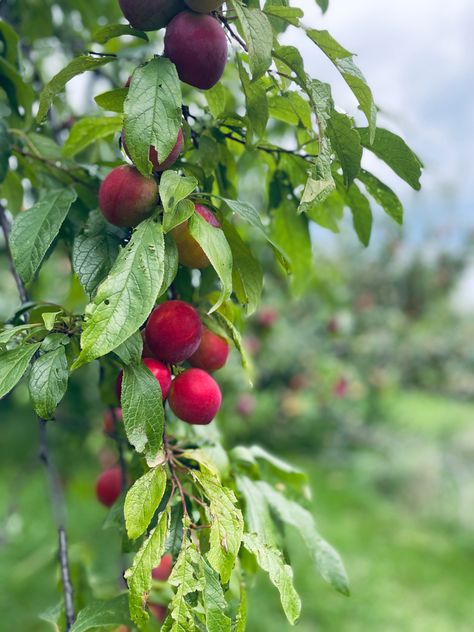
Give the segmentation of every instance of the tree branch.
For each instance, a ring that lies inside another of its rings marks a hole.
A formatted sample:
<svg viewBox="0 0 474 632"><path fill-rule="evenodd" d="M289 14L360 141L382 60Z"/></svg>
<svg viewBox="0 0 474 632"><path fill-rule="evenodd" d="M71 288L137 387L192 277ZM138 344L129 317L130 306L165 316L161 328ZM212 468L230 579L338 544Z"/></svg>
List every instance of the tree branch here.
<svg viewBox="0 0 474 632"><path fill-rule="evenodd" d="M58 535L58 555L63 589L66 619L66 632L70 631L75 619L75 615L73 599L73 589L69 569L69 562L67 536L65 526L64 498L59 475L49 455L47 431L47 421L38 417L40 437L39 442L39 457L45 468L48 484L49 494ZM10 232L10 224L4 207L0 204L0 223L4 236L7 255L9 259L10 267L17 286L18 292L22 303L28 303L28 294L25 286L16 268L12 257L9 240Z"/></svg>
<svg viewBox="0 0 474 632"><path fill-rule="evenodd" d="M246 44L243 40L234 30L230 25L228 19L221 14L219 14L218 17L219 21L223 24L224 27L228 32L231 38L238 42L245 52L249 52Z"/></svg>

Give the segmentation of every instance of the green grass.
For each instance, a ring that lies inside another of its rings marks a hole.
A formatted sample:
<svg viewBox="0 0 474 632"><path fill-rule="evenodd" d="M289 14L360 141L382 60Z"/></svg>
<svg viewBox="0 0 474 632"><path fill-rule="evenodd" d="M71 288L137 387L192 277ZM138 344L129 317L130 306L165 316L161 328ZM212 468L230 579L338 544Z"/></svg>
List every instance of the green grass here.
<svg viewBox="0 0 474 632"><path fill-rule="evenodd" d="M321 533L339 549L345 561L351 580L352 596L348 599L336 593L320 580L296 534L290 534L289 550L295 571L295 581L303 602L302 616L296 630L307 632L472 632L472 601L474 537L453 520L439 520L437 488L444 481L430 477L421 483L417 472L422 454L421 447L437 453L443 441L470 424L473 407L417 393L407 393L394 399L384 424L377 426L377 433L384 432L383 448L376 444L348 456L345 462L325 464L290 453L286 458L309 471L315 493L314 508ZM60 597L55 557L55 533L43 473L38 465L24 469L23 463L35 464L36 432L21 445L13 431L3 433L3 456L0 466L0 629L27 632L46 632L51 626L38 621L37 614L57 603ZM94 479L99 466L83 453L79 469L67 483L69 532L75 582L86 572L97 596L115 588L119 570L117 556L120 545L114 532L101 530L105 512L94 500ZM249 632L285 632L292 629L282 615L277 592L262 574L251 591ZM396 457L401 444L404 453ZM387 459L387 444L392 451Z"/></svg>

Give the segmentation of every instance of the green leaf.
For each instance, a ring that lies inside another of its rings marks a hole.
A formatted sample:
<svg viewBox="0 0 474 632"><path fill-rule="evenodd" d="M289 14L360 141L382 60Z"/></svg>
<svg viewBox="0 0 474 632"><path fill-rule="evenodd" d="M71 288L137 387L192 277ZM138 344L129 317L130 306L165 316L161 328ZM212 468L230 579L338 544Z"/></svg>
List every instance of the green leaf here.
<svg viewBox="0 0 474 632"><path fill-rule="evenodd" d="M237 476L236 481L237 487L245 502L245 526L247 531L258 534L265 545L270 546L276 546L277 540L275 529L269 509L268 505L263 494L256 483L246 476Z"/></svg>
<svg viewBox="0 0 474 632"><path fill-rule="evenodd" d="M316 2L321 9L324 14L327 10L329 6L329 0L316 0Z"/></svg>
<svg viewBox="0 0 474 632"><path fill-rule="evenodd" d="M311 220L319 225L332 231L335 233L339 233L339 226L338 222L342 219L344 212L344 201L337 191L333 191L330 195L325 198L323 202L312 204L305 208L304 211Z"/></svg>
<svg viewBox="0 0 474 632"><path fill-rule="evenodd" d="M165 551L170 553L175 560L177 558L181 549L183 540L183 504L179 502L172 506L170 514L170 519L169 532L165 547Z"/></svg>
<svg viewBox="0 0 474 632"><path fill-rule="evenodd" d="M180 176L176 171L168 170L164 172L160 182L160 196L165 212L172 212L180 200L181 201L188 197L197 187L198 183L197 179L191 176L189 177Z"/></svg>
<svg viewBox="0 0 474 632"><path fill-rule="evenodd" d="M300 615L301 607L301 601L293 585L293 572L290 566L285 564L281 553L277 549L266 546L259 538L256 534L244 534L243 539L243 543L246 549L255 556L258 564L262 569L268 573L271 581L279 591L283 609L288 620L293 625Z"/></svg>
<svg viewBox="0 0 474 632"><path fill-rule="evenodd" d="M12 107L19 115L22 107L25 112L26 117L30 118L31 107L35 97L31 82L26 82L18 71L17 66L7 61L4 57L0 56L0 87L3 88L7 96Z"/></svg>
<svg viewBox="0 0 474 632"><path fill-rule="evenodd" d="M138 552L135 556L132 567L127 570L125 574L129 590L129 607L132 620L140 627L145 623L148 618L147 614L143 608L145 604L152 585L152 569L158 566L164 551L164 547L168 528L168 512L163 512L159 517L157 525L150 535L145 541Z"/></svg>
<svg viewBox="0 0 474 632"><path fill-rule="evenodd" d="M68 381L68 368L65 347L62 345L52 351L42 355L33 363L29 378L29 390L33 407L37 415L43 419L50 419L66 393Z"/></svg>
<svg viewBox="0 0 474 632"><path fill-rule="evenodd" d="M163 497L166 487L167 477L163 466L159 466L150 470L136 481L127 493L125 500L124 509L125 521L128 537L133 540L142 535L149 525Z"/></svg>
<svg viewBox="0 0 474 632"><path fill-rule="evenodd" d="M55 97L62 92L67 83L75 77L87 71L93 71L117 59L114 57L95 57L91 55L83 55L74 59L64 68L57 74L53 78L45 87L40 96L39 108L36 118L37 123L42 124L46 119L49 110Z"/></svg>
<svg viewBox="0 0 474 632"><path fill-rule="evenodd" d="M373 216L369 201L362 193L354 182L347 190L343 192L343 196L353 215L353 222L354 228L362 244L366 247L369 245L372 230Z"/></svg>
<svg viewBox="0 0 474 632"><path fill-rule="evenodd" d="M221 114L225 111L226 107L226 91L222 83L218 82L217 84L210 89L205 91L205 96L210 112L214 119L219 118Z"/></svg>
<svg viewBox="0 0 474 632"><path fill-rule="evenodd" d="M100 44L105 44L112 39L126 35L136 37L144 40L148 42L149 38L145 32L135 29L129 25L119 24L109 24L99 28L93 33L92 40Z"/></svg>
<svg viewBox="0 0 474 632"><path fill-rule="evenodd" d="M18 214L22 210L23 204L23 185L20 176L15 171L8 171L4 180L0 185L0 198L6 198L6 206L10 212L14 215Z"/></svg>
<svg viewBox="0 0 474 632"><path fill-rule="evenodd" d="M205 510L211 526L210 533L208 560L213 569L220 574L223 584L228 582L242 541L243 527L243 516L237 505L237 500L233 491L227 487L223 487L219 480L207 472L192 470L191 474L202 490L209 502L209 507Z"/></svg>
<svg viewBox="0 0 474 632"><path fill-rule="evenodd" d="M41 323L36 323L32 324L28 324L5 328L4 330L0 332L0 345L4 345L8 343L13 337L20 335L25 332L35 328L41 327Z"/></svg>
<svg viewBox="0 0 474 632"><path fill-rule="evenodd" d="M272 62L272 49L273 35L272 28L267 16L259 8L248 8L240 4L238 0L230 2L236 13L240 23L244 37L248 47L249 62L252 75L254 80L262 76L270 66Z"/></svg>
<svg viewBox="0 0 474 632"><path fill-rule="evenodd" d="M373 142L371 142L370 134L368 128L358 128L363 146L369 149L379 158L383 161L402 179L414 189L419 191L421 187L420 180L423 165L417 156L408 146L402 138L392 132L382 128L377 128Z"/></svg>
<svg viewBox="0 0 474 632"><path fill-rule="evenodd" d="M296 208L291 204L284 204L274 212L272 226L272 235L275 241L285 252L289 256L291 264L292 285L296 293L302 293L307 287L312 278L313 264L311 242L307 219L303 216L298 214Z"/></svg>
<svg viewBox="0 0 474 632"><path fill-rule="evenodd" d="M25 373L34 354L40 347L41 343L27 344L21 345L12 350L8 350L0 354L0 399L10 392L16 385Z"/></svg>
<svg viewBox="0 0 474 632"><path fill-rule="evenodd" d="M90 630L95 630L99 628L107 628L107 630L115 626L130 624L130 618L128 608L128 599L126 593L108 601L96 601L91 603L79 612L77 618L70 631L71 632L86 632Z"/></svg>
<svg viewBox="0 0 474 632"><path fill-rule="evenodd" d="M10 240L12 255L18 272L25 283L29 283L35 275L46 253L59 231L67 215L72 204L77 199L77 194L72 189L64 188L60 190L48 190L41 193L39 201L28 210L18 215L14 220Z"/></svg>
<svg viewBox="0 0 474 632"><path fill-rule="evenodd" d="M129 441L139 453L145 452L149 465L156 465L163 439L164 417L161 388L159 382L142 362L138 365L129 365L124 368L121 403L122 407L125 430Z"/></svg>
<svg viewBox="0 0 474 632"><path fill-rule="evenodd" d="M115 349L114 353L119 357L123 364L127 365L134 364L139 364L141 361L143 350L143 339L140 331L137 331L124 342Z"/></svg>
<svg viewBox="0 0 474 632"><path fill-rule="evenodd" d="M248 376L250 383L252 386L254 374L254 368L251 360L243 344L242 337L240 333L230 320L222 313L217 311L213 315L213 317L224 330L233 342L240 355L242 365Z"/></svg>
<svg viewBox="0 0 474 632"><path fill-rule="evenodd" d="M220 580L219 576L209 565L205 560L203 566L204 571L205 585L203 592L203 597L206 620L206 628L207 632L231 632L231 620L226 614L228 607Z"/></svg>
<svg viewBox="0 0 474 632"><path fill-rule="evenodd" d="M366 117L369 124L369 130L370 142L374 141L375 135L377 110L374 102L372 93L363 75L354 62L352 54L344 48L325 30L320 30L312 29L307 31L309 38L324 52L337 68L348 85L356 97L360 106Z"/></svg>
<svg viewBox="0 0 474 632"><path fill-rule="evenodd" d="M123 235L123 231L108 223L100 211L92 211L84 230L74 240L72 258L72 263L74 271L77 275L85 291L91 296L110 271L119 253L119 248Z"/></svg>
<svg viewBox="0 0 474 632"><path fill-rule="evenodd" d="M350 117L333 110L328 124L327 133L336 154L343 170L345 187L349 187L360 172L360 168L362 155L362 147L359 134L353 126Z"/></svg>
<svg viewBox="0 0 474 632"><path fill-rule="evenodd" d="M142 174L147 175L151 173L152 167L149 157L150 146L155 146L161 163L168 157L176 143L178 133L182 120L181 106L182 102L180 81L174 64L166 58L156 58L135 70L125 103L125 110L124 131L128 152L135 165Z"/></svg>
<svg viewBox="0 0 474 632"><path fill-rule="evenodd" d="M8 62L14 66L19 66L19 37L13 28L5 21L0 18L0 41L3 45L1 51L1 56L5 58Z"/></svg>
<svg viewBox="0 0 474 632"><path fill-rule="evenodd" d="M403 224L403 205L392 189L382 182L375 176L371 173L361 169L358 178L364 185L367 191L392 219L399 224Z"/></svg>
<svg viewBox="0 0 474 632"><path fill-rule="evenodd" d="M71 158L98 140L110 137L121 130L123 126L123 120L121 116L116 116L112 117L86 117L79 120L72 128L63 148L63 155L67 158Z"/></svg>
<svg viewBox="0 0 474 632"><path fill-rule="evenodd" d="M244 448L238 445L232 452L235 459L253 462L263 462L264 467L274 474L278 480L292 486L301 491L305 492L308 488L308 477L305 472L277 457L258 445L255 445Z"/></svg>
<svg viewBox="0 0 474 632"><path fill-rule="evenodd" d="M141 222L134 232L130 241L121 251L109 275L100 285L94 300L86 309L87 319L83 329L81 340L82 351L72 368L77 368L83 364L108 353L113 350L133 334L145 321L153 308L162 284L164 272L164 243L161 225L153 217Z"/></svg>
<svg viewBox="0 0 474 632"><path fill-rule="evenodd" d="M186 537L175 565L168 581L173 586L177 589L169 606L169 615L164 625L164 630L172 632L194 632L196 628L194 622L193 609L186 599L186 596L197 591L201 591L204 587L204 580L202 568L202 560L196 546L190 538Z"/></svg>
<svg viewBox="0 0 474 632"><path fill-rule="evenodd" d="M303 88L305 87L308 79L304 67L303 59L298 49L292 46L281 46L276 44L274 50L274 57L284 63L296 76L297 83Z"/></svg>
<svg viewBox="0 0 474 632"><path fill-rule="evenodd" d="M272 17L276 17L285 21L294 26L298 27L300 18L304 17L304 12L300 9L295 7L285 6L280 6L269 4L268 1L265 5L264 9L264 13Z"/></svg>
<svg viewBox="0 0 474 632"><path fill-rule="evenodd" d="M118 88L101 94L96 96L94 99L97 104L100 107L105 110L119 113L123 113L124 109L125 100L128 94L128 88Z"/></svg>
<svg viewBox="0 0 474 632"><path fill-rule="evenodd" d="M257 210L249 203L222 198L224 202L232 212L238 215L261 233L273 248L276 256L285 269L288 269L289 265L288 259L285 252L269 237L267 230L263 224Z"/></svg>
<svg viewBox="0 0 474 632"><path fill-rule="evenodd" d="M297 529L311 554L316 564L318 571L326 582L330 584L342 594L349 595L349 584L345 569L339 554L321 537L317 531L314 519L310 512L297 503L288 499L265 482L259 480L256 484L271 507L276 513L280 520L292 526Z"/></svg>
<svg viewBox="0 0 474 632"><path fill-rule="evenodd" d="M164 272L164 278L159 293L160 298L169 288L175 279L178 271L179 263L179 255L176 243L170 234L166 234L164 237L165 245Z"/></svg>
<svg viewBox="0 0 474 632"><path fill-rule="evenodd" d="M238 67L246 104L246 114L249 122L247 134L247 139L250 140L254 137L258 140L264 136L269 116L269 112L266 88L263 81L255 81L251 82L242 63L239 62Z"/></svg>
<svg viewBox="0 0 474 632"><path fill-rule="evenodd" d="M233 632L246 632L247 628L248 601L246 587L243 581L241 579L240 586L240 602L235 619L235 626Z"/></svg>
<svg viewBox="0 0 474 632"><path fill-rule="evenodd" d="M223 227L224 233L231 249L233 261L233 269L232 273L233 285L233 290L240 304L246 307L247 314L252 314L257 308L260 302L263 286L263 272L259 262L254 256L250 249L240 236L236 228L228 222L224 222Z"/></svg>
<svg viewBox="0 0 474 632"><path fill-rule="evenodd" d="M57 319L59 315L64 313L62 309L58 311L48 312L44 312L42 315L42 320L43 318L44 325L47 330L48 331L52 331L54 329Z"/></svg>
<svg viewBox="0 0 474 632"><path fill-rule="evenodd" d="M232 253L223 231L219 228L211 225L195 211L189 220L189 231L191 235L198 243L206 255L217 274L221 282L221 292L218 301L212 308L210 312L211 313L218 309L226 300L230 298L232 291Z"/></svg>

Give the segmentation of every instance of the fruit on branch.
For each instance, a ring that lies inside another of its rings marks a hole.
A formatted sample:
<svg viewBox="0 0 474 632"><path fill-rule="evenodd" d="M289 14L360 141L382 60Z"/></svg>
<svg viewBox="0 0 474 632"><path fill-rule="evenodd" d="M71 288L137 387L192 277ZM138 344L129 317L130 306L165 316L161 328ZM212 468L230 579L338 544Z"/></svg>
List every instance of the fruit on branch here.
<svg viewBox="0 0 474 632"><path fill-rule="evenodd" d="M183 301L171 300L161 304L152 312L145 329L146 342L154 356L164 362L171 364L177 364L186 360L196 351L200 343L202 335L202 324L198 313L192 305Z"/></svg>
<svg viewBox="0 0 474 632"><path fill-rule="evenodd" d="M193 268L203 269L210 265L210 261L199 244L191 235L187 220L181 224L175 227L171 232L178 248L179 260L181 264ZM210 209L200 204L195 204L195 211L202 217L212 226L220 229L220 223Z"/></svg>
<svg viewBox="0 0 474 632"><path fill-rule="evenodd" d="M97 498L104 506L109 507L113 505L120 495L122 490L122 474L119 467L113 467L103 472L96 481L96 494Z"/></svg>
<svg viewBox="0 0 474 632"><path fill-rule="evenodd" d="M252 394L246 393L240 395L237 401L235 408L237 413L243 417L247 417L251 416L254 412L256 407L256 403L255 398Z"/></svg>
<svg viewBox="0 0 474 632"><path fill-rule="evenodd" d="M185 0L187 6L194 11L200 13L209 13L218 10L223 4L222 0Z"/></svg>
<svg viewBox="0 0 474 632"><path fill-rule="evenodd" d="M137 29L146 31L157 30L167 25L174 16L185 8L184 0L119 0L120 7L126 19L130 22L131 26Z"/></svg>
<svg viewBox="0 0 474 632"><path fill-rule="evenodd" d="M220 408L222 401L222 397L220 389L215 380L207 373L201 369L193 368L185 371L175 378L170 389L169 402L171 408L175 415L181 420L193 425L207 425L213 420Z"/></svg>
<svg viewBox="0 0 474 632"><path fill-rule="evenodd" d="M123 421L122 409L120 407L116 407L113 413L109 408L105 413L103 419L103 430L105 434L111 435L115 433L116 429L115 422L119 423ZM115 420L113 419L115 414Z"/></svg>
<svg viewBox="0 0 474 632"><path fill-rule="evenodd" d="M164 161L160 163L157 151L154 146L150 146L149 154L149 158L153 166L153 170L156 172L161 172L172 166L177 160L182 149L184 139L181 127L178 132L178 133L176 142L168 157ZM124 132L122 132L122 145L125 152L130 159L130 156L126 142Z"/></svg>
<svg viewBox="0 0 474 632"><path fill-rule="evenodd" d="M229 344L224 338L216 334L207 328L203 328L203 332L200 345L196 351L189 359L190 364L194 367L202 369L208 372L212 372L216 371L224 366L228 358L229 352Z"/></svg>
<svg viewBox="0 0 474 632"><path fill-rule="evenodd" d="M153 579L160 581L167 581L171 574L173 563L173 558L171 554L167 554L162 557L159 565L152 570L152 575Z"/></svg>
<svg viewBox="0 0 474 632"><path fill-rule="evenodd" d="M148 605L149 609L152 614L158 621L158 622L162 623L166 618L168 610L166 606L160 604L150 603Z"/></svg>
<svg viewBox="0 0 474 632"><path fill-rule="evenodd" d="M158 381L160 385L163 400L167 399L171 384L171 373L168 367L157 359L145 357L147 358L143 358L143 364L147 366L147 367ZM123 371L121 371L117 377L116 388L117 399L121 400L121 396L123 376Z"/></svg>
<svg viewBox="0 0 474 632"><path fill-rule="evenodd" d="M122 227L134 227L152 214L157 204L158 194L158 186L154 179L144 177L133 166L123 165L112 170L102 183L99 192L99 206L106 219L112 224Z"/></svg>
<svg viewBox="0 0 474 632"><path fill-rule="evenodd" d="M183 11L173 18L166 29L164 54L175 64L181 81L200 89L207 90L214 86L222 76L227 61L228 47L225 33L219 22L214 17L191 11Z"/></svg>

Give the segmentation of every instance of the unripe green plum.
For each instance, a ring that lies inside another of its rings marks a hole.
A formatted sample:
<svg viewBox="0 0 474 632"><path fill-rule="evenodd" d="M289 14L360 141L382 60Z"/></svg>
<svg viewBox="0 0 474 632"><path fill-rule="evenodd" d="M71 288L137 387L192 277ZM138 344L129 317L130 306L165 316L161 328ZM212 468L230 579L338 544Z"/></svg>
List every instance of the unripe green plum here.
<svg viewBox="0 0 474 632"><path fill-rule="evenodd" d="M138 170L128 165L123 165L112 170L102 183L99 192L99 206L106 219L114 225L122 227L134 227L151 215L156 207L158 198L158 186L153 178L147 178L140 174Z"/></svg>
<svg viewBox="0 0 474 632"><path fill-rule="evenodd" d="M179 260L182 265L192 268L204 269L210 265L210 261L197 241L192 236L189 230L188 221L186 221L176 227L171 232L178 248ZM210 209L197 203L194 210L212 226L219 228L220 223Z"/></svg>
<svg viewBox="0 0 474 632"><path fill-rule="evenodd" d="M130 22L131 26L137 29L146 31L157 30L166 26L172 18L186 7L183 0L119 0L120 7L126 19Z"/></svg>
<svg viewBox="0 0 474 632"><path fill-rule="evenodd" d="M187 6L194 11L200 13L209 13L215 11L221 7L223 3L222 0L185 0Z"/></svg>
<svg viewBox="0 0 474 632"><path fill-rule="evenodd" d="M180 80L192 86L205 90L210 89L221 79L227 61L228 47L225 33L219 22L213 16L184 10L173 18L166 29L164 54L175 64Z"/></svg>

